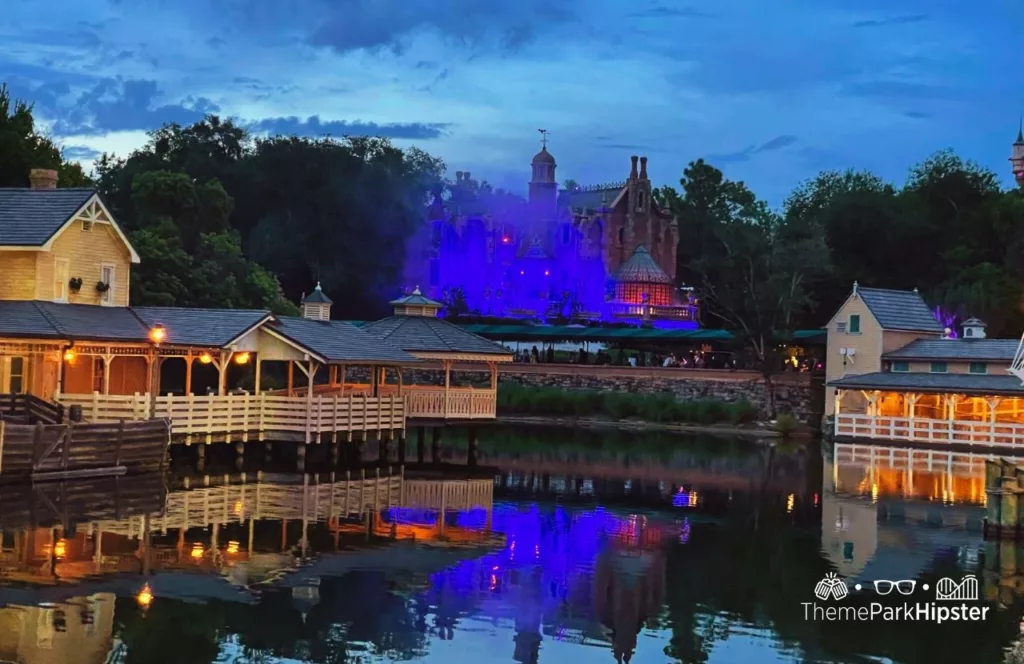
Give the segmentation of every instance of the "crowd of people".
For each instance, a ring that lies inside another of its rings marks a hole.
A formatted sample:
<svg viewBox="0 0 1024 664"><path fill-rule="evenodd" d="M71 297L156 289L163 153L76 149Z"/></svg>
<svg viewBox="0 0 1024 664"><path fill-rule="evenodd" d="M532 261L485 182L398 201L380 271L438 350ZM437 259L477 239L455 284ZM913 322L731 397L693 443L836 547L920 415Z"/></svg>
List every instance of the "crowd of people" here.
<svg viewBox="0 0 1024 664"><path fill-rule="evenodd" d="M749 368L748 363L740 361L734 352L692 349L666 353L655 351L632 351L621 349L610 352L602 347L593 353L583 347L570 351L557 351L552 344L545 349L533 346L529 349L523 349L515 351L515 361L520 363L581 364L644 367L707 369L738 369ZM798 372L803 373L821 369L821 363L810 356L805 356L795 360L791 356L783 360L781 370L787 372Z"/></svg>

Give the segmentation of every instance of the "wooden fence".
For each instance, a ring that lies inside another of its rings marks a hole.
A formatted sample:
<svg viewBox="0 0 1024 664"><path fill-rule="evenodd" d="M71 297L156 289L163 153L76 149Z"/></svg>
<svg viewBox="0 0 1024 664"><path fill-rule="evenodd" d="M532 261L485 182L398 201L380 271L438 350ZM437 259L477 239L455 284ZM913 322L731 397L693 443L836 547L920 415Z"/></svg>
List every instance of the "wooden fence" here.
<svg viewBox="0 0 1024 664"><path fill-rule="evenodd" d="M0 417L25 423L33 424L40 422L47 424L59 424L65 421L65 409L61 405L47 401L30 394L0 394Z"/></svg>
<svg viewBox="0 0 1024 664"><path fill-rule="evenodd" d="M451 387L446 391L444 387L419 385L407 385L400 387L394 384L378 385L378 393L384 396L397 396L400 392L405 401L405 416L410 419L451 419L456 420L479 419L495 419L496 413L497 391L489 388ZM345 383L343 396L369 396L372 392L372 385L363 383ZM318 385L314 387L314 395L327 397L342 394L342 385ZM303 397L308 389L303 387L293 389L293 394Z"/></svg>
<svg viewBox="0 0 1024 664"><path fill-rule="evenodd" d="M338 440L338 434L405 432L405 401L397 395L376 397L361 395L314 395L312 399L265 394L253 395L246 394L215 396L162 396L152 399L147 395L94 395L69 394L59 396L60 402L66 406L81 405L83 420L94 423L108 423L120 420L139 421L155 417L170 420L172 437L178 441L207 443L223 440L294 440L309 442Z"/></svg>
<svg viewBox="0 0 1024 664"><path fill-rule="evenodd" d="M170 426L165 419L134 422L101 423L45 424L25 425L0 420L0 479L7 480L53 478L123 473L129 470L159 470L164 463L170 438Z"/></svg>

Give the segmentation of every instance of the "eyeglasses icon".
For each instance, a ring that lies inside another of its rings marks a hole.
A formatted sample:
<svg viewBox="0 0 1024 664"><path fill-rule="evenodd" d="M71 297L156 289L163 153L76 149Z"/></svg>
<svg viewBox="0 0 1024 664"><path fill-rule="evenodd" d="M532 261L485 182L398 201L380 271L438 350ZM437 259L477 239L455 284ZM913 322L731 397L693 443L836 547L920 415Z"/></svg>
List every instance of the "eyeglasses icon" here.
<svg viewBox="0 0 1024 664"><path fill-rule="evenodd" d="M876 593L880 595L887 595L891 593L894 588L902 595L910 595L914 592L916 585L916 580L901 580L897 581L885 580L875 580L873 583Z"/></svg>

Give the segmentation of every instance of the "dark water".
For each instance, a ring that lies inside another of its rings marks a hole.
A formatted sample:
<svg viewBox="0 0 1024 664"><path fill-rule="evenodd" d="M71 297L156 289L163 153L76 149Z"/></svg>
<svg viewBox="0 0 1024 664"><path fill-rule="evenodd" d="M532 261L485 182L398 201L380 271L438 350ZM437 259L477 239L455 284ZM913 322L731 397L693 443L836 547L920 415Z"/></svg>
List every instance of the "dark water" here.
<svg viewBox="0 0 1024 664"><path fill-rule="evenodd" d="M524 429L483 431L472 460L464 438L451 437L439 451L439 463L418 464L411 440L403 475L394 452L381 464L375 449L336 468L314 453L301 474L283 449L272 460L246 458L244 475L212 453L202 471L182 458L169 479L127 478L0 490L0 525L3 529L0 661L21 662L567 662L578 664L609 662L808 662L979 663L1011 661L1021 630L1021 549L984 543L979 527L984 513L983 456L839 444L823 451L818 443L770 446L733 440ZM988 609L984 620L952 622L808 619L807 606L865 608L931 601L940 578L975 574L980 597L967 608ZM842 599L815 600L814 588L831 571L843 576L851 591ZM912 595L878 597L870 587L876 580L915 581Z"/></svg>

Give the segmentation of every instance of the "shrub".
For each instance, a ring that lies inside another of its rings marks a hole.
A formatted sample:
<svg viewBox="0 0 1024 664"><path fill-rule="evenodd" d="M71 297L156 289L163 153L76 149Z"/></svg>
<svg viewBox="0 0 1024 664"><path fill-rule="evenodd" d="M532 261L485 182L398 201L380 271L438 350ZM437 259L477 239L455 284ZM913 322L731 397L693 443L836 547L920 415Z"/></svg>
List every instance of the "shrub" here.
<svg viewBox="0 0 1024 664"><path fill-rule="evenodd" d="M710 424L725 422L737 425L756 421L760 412L754 405L745 400L730 402L707 398L679 402L672 393L642 394L608 391L563 389L548 387L529 387L507 383L500 385L497 402L499 411L503 413L566 416L605 415L614 419L637 417L653 422L672 422Z"/></svg>
<svg viewBox="0 0 1024 664"><path fill-rule="evenodd" d="M795 416L789 413L782 413L777 416L773 428L784 437L791 435L798 427L799 425L798 421Z"/></svg>

